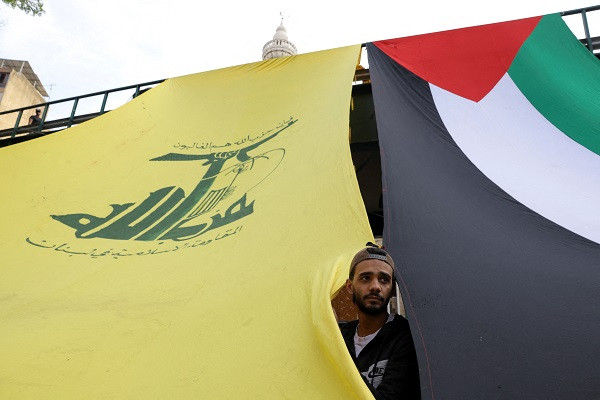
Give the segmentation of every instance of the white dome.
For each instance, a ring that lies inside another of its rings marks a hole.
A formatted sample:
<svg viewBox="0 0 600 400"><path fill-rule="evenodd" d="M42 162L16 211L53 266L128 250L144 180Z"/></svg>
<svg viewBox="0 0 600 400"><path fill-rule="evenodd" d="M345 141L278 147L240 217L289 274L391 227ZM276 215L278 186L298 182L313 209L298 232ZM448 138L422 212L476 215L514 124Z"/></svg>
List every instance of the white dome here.
<svg viewBox="0 0 600 400"><path fill-rule="evenodd" d="M283 25L282 21L275 33L272 40L268 42L263 46L262 59L264 60L281 57L293 55L297 55L297 50L294 44L288 40L288 37L286 29Z"/></svg>
<svg viewBox="0 0 600 400"><path fill-rule="evenodd" d="M288 40L288 37L286 29L283 25L283 22L281 22L279 26L276 30L276 32L273 38L273 40Z"/></svg>

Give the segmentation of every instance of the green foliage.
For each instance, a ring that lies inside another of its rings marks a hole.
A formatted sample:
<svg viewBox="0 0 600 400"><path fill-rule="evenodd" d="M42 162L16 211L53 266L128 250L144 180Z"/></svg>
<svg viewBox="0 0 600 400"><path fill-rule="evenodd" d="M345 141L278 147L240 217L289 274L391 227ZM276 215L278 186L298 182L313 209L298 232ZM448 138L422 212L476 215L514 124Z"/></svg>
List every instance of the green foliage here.
<svg viewBox="0 0 600 400"><path fill-rule="evenodd" d="M34 16L41 16L45 12L43 9L43 0L3 0L1 1L13 8L18 8L25 12L26 14L30 14Z"/></svg>

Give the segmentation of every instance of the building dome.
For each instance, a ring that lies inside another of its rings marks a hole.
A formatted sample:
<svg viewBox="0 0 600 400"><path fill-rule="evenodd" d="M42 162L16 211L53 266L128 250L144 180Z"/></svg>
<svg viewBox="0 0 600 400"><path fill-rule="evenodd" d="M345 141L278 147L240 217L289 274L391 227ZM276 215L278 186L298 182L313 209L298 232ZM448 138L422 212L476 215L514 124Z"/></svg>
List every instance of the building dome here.
<svg viewBox="0 0 600 400"><path fill-rule="evenodd" d="M288 40L287 32L283 24L282 20L272 40L269 41L263 46L262 57L263 60L293 55L297 55L297 50L294 44Z"/></svg>

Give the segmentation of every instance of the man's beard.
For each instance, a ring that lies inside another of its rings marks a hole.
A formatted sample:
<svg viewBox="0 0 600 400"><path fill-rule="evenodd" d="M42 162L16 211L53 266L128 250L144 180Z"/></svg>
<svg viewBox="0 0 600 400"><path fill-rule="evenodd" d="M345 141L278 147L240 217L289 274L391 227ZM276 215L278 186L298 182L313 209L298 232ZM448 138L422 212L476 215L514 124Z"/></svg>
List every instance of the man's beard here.
<svg viewBox="0 0 600 400"><path fill-rule="evenodd" d="M353 301L361 312L365 313L365 314L374 316L379 315L387 311L387 306L391 298L391 294L386 298L380 295L374 295L379 297L382 301L381 305L367 305L359 296L355 291L353 294ZM372 294L368 296L374 296Z"/></svg>

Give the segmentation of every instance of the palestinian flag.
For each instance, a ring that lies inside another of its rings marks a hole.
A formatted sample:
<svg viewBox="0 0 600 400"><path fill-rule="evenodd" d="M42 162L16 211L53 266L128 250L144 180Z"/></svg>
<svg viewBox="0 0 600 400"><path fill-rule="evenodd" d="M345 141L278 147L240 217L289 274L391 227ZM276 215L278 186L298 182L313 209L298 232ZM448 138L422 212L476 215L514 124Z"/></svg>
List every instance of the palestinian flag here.
<svg viewBox="0 0 600 400"><path fill-rule="evenodd" d="M419 359L424 399L597 399L600 395L600 293L600 63L575 39L558 14L368 44L368 50L382 160L385 222L384 242L395 258Z"/></svg>

